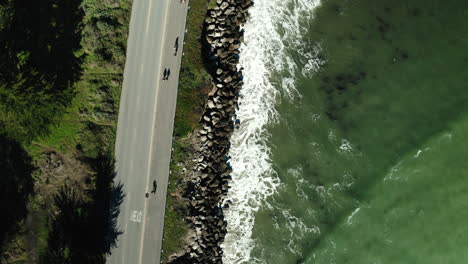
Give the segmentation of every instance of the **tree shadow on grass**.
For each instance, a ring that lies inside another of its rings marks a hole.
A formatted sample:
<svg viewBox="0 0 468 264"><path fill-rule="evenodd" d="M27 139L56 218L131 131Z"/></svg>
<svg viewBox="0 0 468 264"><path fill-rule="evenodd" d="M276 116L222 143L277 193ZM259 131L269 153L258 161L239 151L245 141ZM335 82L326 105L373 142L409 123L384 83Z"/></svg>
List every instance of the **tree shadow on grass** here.
<svg viewBox="0 0 468 264"><path fill-rule="evenodd" d="M20 140L30 140L36 136L46 134L48 126L72 99L74 94L73 85L79 78L82 71L81 67L84 57L80 52L82 24L84 13L81 7L82 0L0 0L0 50L0 102L1 100L0 111L6 113L0 116L0 120L6 128L2 128L13 137Z"/></svg>
<svg viewBox="0 0 468 264"><path fill-rule="evenodd" d="M24 220L27 214L27 204L29 195L33 193L33 181L31 175L34 168L31 164L31 160L25 150L21 147L19 143L0 134L0 210L1 214L0 221L0 252L3 252L5 246L11 236L17 231L22 220ZM2 261L0 255L0 263Z"/></svg>
<svg viewBox="0 0 468 264"><path fill-rule="evenodd" d="M123 187L122 183L113 184L116 175L115 168L115 161L111 155L101 154L97 157L96 168L98 175L96 183L96 188L93 194L93 203L90 211L89 222L94 228L94 234L97 235L97 239L93 243L87 244L92 248L97 250L102 253L109 254L116 245L117 239L122 232L117 229L117 218L120 212L120 206L124 200Z"/></svg>
<svg viewBox="0 0 468 264"><path fill-rule="evenodd" d="M101 264L105 263L106 256L116 245L118 237L122 232L117 229L117 218L120 211L120 207L124 197L122 184L112 184L115 177L114 162L110 155L100 154L94 161L97 174L94 188L88 196L83 196L83 190L78 190L74 187L66 184L55 197L55 202L58 212L53 218L48 240L48 248L41 258L40 263L78 263Z"/></svg>
<svg viewBox="0 0 468 264"><path fill-rule="evenodd" d="M74 53L80 49L82 22L84 13L81 7L82 0L37 0L33 1L27 0L17 0L13 1L3 0L0 4L7 7L8 17L4 23L4 27L0 34L2 51L0 69L0 77L7 79L15 78L18 72L35 70L45 76L47 80L62 85L75 81L80 77L82 59Z"/></svg>

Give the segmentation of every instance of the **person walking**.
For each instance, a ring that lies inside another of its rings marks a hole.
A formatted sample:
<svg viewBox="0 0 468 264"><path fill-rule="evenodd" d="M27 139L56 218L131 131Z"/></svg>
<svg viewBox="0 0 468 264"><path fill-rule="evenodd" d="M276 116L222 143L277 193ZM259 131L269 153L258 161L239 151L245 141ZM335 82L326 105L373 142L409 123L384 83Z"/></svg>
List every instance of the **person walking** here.
<svg viewBox="0 0 468 264"><path fill-rule="evenodd" d="M155 195L157 188L157 184L155 179L153 182L153 189L151 193L154 193Z"/></svg>
<svg viewBox="0 0 468 264"><path fill-rule="evenodd" d="M174 50L174 56L176 56L178 51L178 45L179 47L178 43L179 37L177 37L175 41Z"/></svg>
<svg viewBox="0 0 468 264"><path fill-rule="evenodd" d="M167 68L165 68L163 74L163 79L161 80L167 80Z"/></svg>

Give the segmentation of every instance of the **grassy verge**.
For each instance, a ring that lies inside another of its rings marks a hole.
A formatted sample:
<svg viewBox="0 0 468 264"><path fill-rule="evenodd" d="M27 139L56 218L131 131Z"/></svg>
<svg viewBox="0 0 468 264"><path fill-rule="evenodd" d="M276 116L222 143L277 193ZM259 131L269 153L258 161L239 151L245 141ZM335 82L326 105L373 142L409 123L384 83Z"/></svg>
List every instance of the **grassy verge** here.
<svg viewBox="0 0 468 264"><path fill-rule="evenodd" d="M210 77L206 71L203 63L201 39L204 20L206 13L209 0L191 0L187 20L187 34L185 35L184 56L183 55L179 81L177 105L175 121L175 130L174 134L178 137L184 137L194 129L198 123L204 102L204 94L206 94L209 84Z"/></svg>
<svg viewBox="0 0 468 264"><path fill-rule="evenodd" d="M179 139L174 142L173 161L170 167L171 172L170 177L170 182L168 188L167 206L165 218L164 237L163 250L162 257L163 263L166 263L168 257L179 250L182 244L182 240L185 236L189 228L183 220L184 215L185 217L184 206L180 198L180 187L183 180L184 170L183 166L180 165L184 162L191 150L189 142Z"/></svg>
<svg viewBox="0 0 468 264"><path fill-rule="evenodd" d="M186 168L190 162L193 151L191 144L191 132L197 127L199 119L201 115L207 94L210 89L210 77L206 70L203 62L201 36L202 36L203 23L210 0L190 0L190 9L188 13L187 24L187 32L185 36L184 55L182 62L179 82L174 135L174 150L172 154L171 172L168 192L164 232L164 237L162 259L163 263L167 263L168 257L175 253L180 249L187 234L188 228L187 224L183 221L185 214L183 201L180 196L182 189L182 183L184 176L192 168Z"/></svg>

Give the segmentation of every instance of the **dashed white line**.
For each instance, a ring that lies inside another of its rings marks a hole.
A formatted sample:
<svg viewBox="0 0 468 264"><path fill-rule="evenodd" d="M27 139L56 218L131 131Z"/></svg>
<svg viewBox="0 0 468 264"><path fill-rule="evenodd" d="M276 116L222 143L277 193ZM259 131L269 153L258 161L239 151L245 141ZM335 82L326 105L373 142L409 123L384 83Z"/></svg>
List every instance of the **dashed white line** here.
<svg viewBox="0 0 468 264"><path fill-rule="evenodd" d="M157 101L157 94L159 89L156 89L156 99L154 105L153 114L154 112L151 130L151 141L150 146L148 167L146 183L146 188L148 188L148 184L150 179L150 173L152 156L153 148L154 134L154 130L156 122L156 117ZM146 221L147 203L148 199L145 199L143 210L143 215L142 232L140 240L140 252L138 264L142 263L144 243L144 237ZM161 57L160 58L159 65L162 66L162 60L164 52L163 52L165 44L163 40L160 50ZM167 24L167 20L170 2L166 6L163 22ZM163 39L165 39L167 26L163 26L163 31L161 35ZM157 82L158 88L159 88L160 83L159 79Z"/></svg>
<svg viewBox="0 0 468 264"><path fill-rule="evenodd" d="M146 24L145 34L148 34L149 30L150 19L152 8L152 1L150 0L149 3L148 11L147 15Z"/></svg>

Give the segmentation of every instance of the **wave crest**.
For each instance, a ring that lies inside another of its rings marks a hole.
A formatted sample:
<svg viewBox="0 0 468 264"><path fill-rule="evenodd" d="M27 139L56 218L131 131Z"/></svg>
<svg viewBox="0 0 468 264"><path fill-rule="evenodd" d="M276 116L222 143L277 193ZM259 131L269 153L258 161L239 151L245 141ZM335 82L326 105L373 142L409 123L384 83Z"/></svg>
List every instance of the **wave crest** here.
<svg viewBox="0 0 468 264"><path fill-rule="evenodd" d="M320 0L255 0L255 5L249 10L252 18L245 24L244 42L242 46L239 67L243 68L244 84L240 93L239 104L239 109L236 114L242 123L232 136L230 153L233 170L231 186L224 203L230 202L230 209L225 210L225 218L227 222L227 234L222 246L224 251L223 260L224 264L233 264L252 263L250 253L255 244L252 235L255 213L259 210L266 199L275 193L280 183L276 174L271 165L270 154L268 126L280 120L275 108L276 101L280 94L284 95L290 99L300 95L296 90L297 74L307 75L315 72L322 63L316 56L319 51L319 45L312 49L301 37L311 20L315 8L320 4Z"/></svg>

